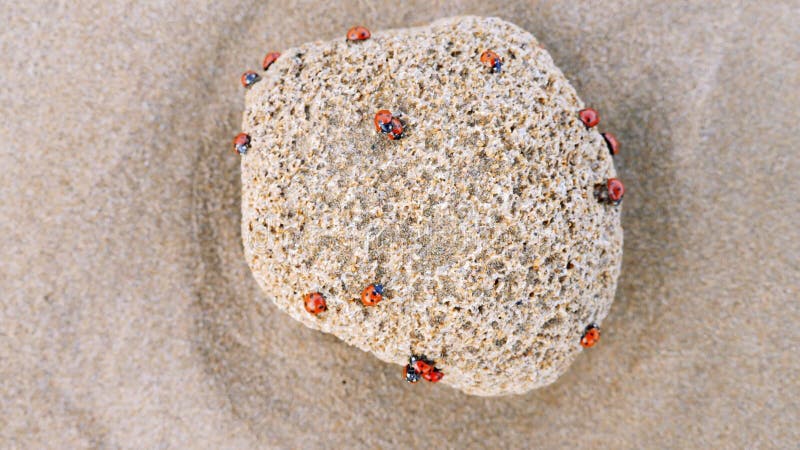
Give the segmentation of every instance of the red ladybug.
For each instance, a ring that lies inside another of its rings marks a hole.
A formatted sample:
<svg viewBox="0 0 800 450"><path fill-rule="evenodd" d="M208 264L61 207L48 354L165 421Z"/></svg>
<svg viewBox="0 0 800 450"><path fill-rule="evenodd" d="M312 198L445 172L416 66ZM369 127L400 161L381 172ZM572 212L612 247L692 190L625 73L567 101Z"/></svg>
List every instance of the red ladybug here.
<svg viewBox="0 0 800 450"><path fill-rule="evenodd" d="M377 131L385 133L389 133L392 128L391 123L393 118L392 113L388 110L384 109L377 112L374 118L374 123Z"/></svg>
<svg viewBox="0 0 800 450"><path fill-rule="evenodd" d="M239 153L239 154L243 155L249 150L250 144L251 139L249 135L245 133L239 133L233 140L233 147L234 151Z"/></svg>
<svg viewBox="0 0 800 450"><path fill-rule="evenodd" d="M361 41L369 39L371 35L370 31L366 28L362 26L355 26L348 30L347 35L347 40L352 41Z"/></svg>
<svg viewBox="0 0 800 450"><path fill-rule="evenodd" d="M305 309L310 313L316 315L321 313L327 310L327 306L326 301L323 295L317 292L305 294L303 298Z"/></svg>
<svg viewBox="0 0 800 450"><path fill-rule="evenodd" d="M409 359L409 363L404 370L404 375L407 381L416 382L421 377L426 380L432 382L437 382L441 380L444 375L440 370L435 367L433 361L421 356L412 355ZM415 381L410 381L411 378Z"/></svg>
<svg viewBox="0 0 800 450"><path fill-rule="evenodd" d="M362 291L361 300L363 305L368 306L374 306L382 300L383 286L379 284L371 284Z"/></svg>
<svg viewBox="0 0 800 450"><path fill-rule="evenodd" d="M591 128L599 124L600 119L597 111L591 108L587 108L579 111L579 118L587 128Z"/></svg>
<svg viewBox="0 0 800 450"><path fill-rule="evenodd" d="M397 117L393 117L390 123L391 129L387 134L390 140L395 140L399 139L402 137L404 129L401 121Z"/></svg>
<svg viewBox="0 0 800 450"><path fill-rule="evenodd" d="M414 370L414 368L410 365L405 365L403 375L405 380L410 383L417 383L420 378L420 374Z"/></svg>
<svg viewBox="0 0 800 450"><path fill-rule="evenodd" d="M607 132L606 133L602 133L602 135L612 156L619 154L619 143L615 136L611 133Z"/></svg>
<svg viewBox="0 0 800 450"><path fill-rule="evenodd" d="M581 345L585 348L589 348L595 345L599 341L600 337L600 329L596 324L592 323L586 327L585 331L580 340Z"/></svg>
<svg viewBox="0 0 800 450"><path fill-rule="evenodd" d="M494 72L500 72L502 68L503 61L494 51L490 50L486 50L481 54L480 58L480 62L484 65L488 67Z"/></svg>
<svg viewBox="0 0 800 450"><path fill-rule="evenodd" d="M267 53L263 61L262 66L264 71L265 71L280 57L281 53L279 52L269 52L271 53Z"/></svg>
<svg viewBox="0 0 800 450"><path fill-rule="evenodd" d="M439 381L443 378L444 374L440 371L437 369L435 369L427 373L424 373L421 375L423 379L434 383Z"/></svg>
<svg viewBox="0 0 800 450"><path fill-rule="evenodd" d="M260 76L255 72L250 69L242 74L241 79L241 84L247 89L260 80Z"/></svg>
<svg viewBox="0 0 800 450"><path fill-rule="evenodd" d="M623 183L619 179L615 178L611 178L607 180L607 187L608 197L609 201L615 204L619 204L623 197L625 191Z"/></svg>

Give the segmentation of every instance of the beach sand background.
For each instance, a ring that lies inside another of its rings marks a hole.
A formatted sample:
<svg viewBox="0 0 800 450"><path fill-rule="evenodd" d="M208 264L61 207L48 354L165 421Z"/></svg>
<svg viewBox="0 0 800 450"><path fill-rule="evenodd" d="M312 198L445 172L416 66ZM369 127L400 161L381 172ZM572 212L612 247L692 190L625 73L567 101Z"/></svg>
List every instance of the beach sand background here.
<svg viewBox="0 0 800 450"><path fill-rule="evenodd" d="M797 143L800 120L800 4L796 1L742 2L507 2L503 1L323 2L114 2L20 2L0 6L0 326L0 448L45 448L794 448L800 440L800 357L800 151ZM601 129L615 132L623 144L616 165L627 188L624 206L625 252L619 288L599 346L583 354L557 383L525 395L494 398L469 397L445 386L401 383L400 370L326 335L305 328L278 311L258 288L243 258L240 238L239 159L230 152L230 140L239 130L244 97L238 78L245 68L257 68L265 51L341 37L355 23L375 30L422 25L436 18L461 14L499 16L530 31L543 43L586 102L601 111Z"/></svg>

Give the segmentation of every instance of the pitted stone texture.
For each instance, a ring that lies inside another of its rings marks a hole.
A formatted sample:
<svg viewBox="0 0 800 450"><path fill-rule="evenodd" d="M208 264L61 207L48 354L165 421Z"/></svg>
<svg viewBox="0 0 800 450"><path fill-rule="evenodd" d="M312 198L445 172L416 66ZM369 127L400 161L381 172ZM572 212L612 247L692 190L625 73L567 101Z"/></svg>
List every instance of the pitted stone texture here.
<svg viewBox="0 0 800 450"><path fill-rule="evenodd" d="M597 128L585 129L576 113L585 106L549 56L532 35L511 24L495 18L460 17L438 21L426 27L383 32L374 30L371 40L318 42L287 50L246 95L243 129L252 136L252 148L242 159L242 230L246 256L259 285L280 308L306 325L332 334L391 363L405 364L410 354L426 354L446 374L442 382L476 396L521 393L553 382L580 352L580 336L588 322L601 323L612 303L622 256L621 208L597 202L593 188L616 174L610 154ZM404 119L405 136L393 142L374 130L373 116L379 109L389 109ZM316 290L326 295L329 310L314 317L304 310L302 295ZM375 307L364 307L359 300L362 289L373 281L385 285L384 300ZM478 60L485 49L494 49L504 60L503 72L493 73Z"/></svg>

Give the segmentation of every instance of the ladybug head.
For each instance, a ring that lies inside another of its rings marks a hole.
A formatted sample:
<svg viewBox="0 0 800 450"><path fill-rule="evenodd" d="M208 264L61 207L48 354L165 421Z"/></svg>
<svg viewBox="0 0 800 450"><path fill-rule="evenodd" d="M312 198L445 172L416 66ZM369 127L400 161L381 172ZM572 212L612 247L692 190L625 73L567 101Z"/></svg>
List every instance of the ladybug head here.
<svg viewBox="0 0 800 450"><path fill-rule="evenodd" d="M409 364L404 367L404 377L406 381L410 383L414 383L418 382L420 378L420 374L414 369L412 365Z"/></svg>
<svg viewBox="0 0 800 450"><path fill-rule="evenodd" d="M499 58L495 58L495 59L492 65L492 71L496 73L501 72L502 68L502 62Z"/></svg>
<svg viewBox="0 0 800 450"><path fill-rule="evenodd" d="M241 78L241 82L244 87L248 88L261 79L256 72L252 71L246 71Z"/></svg>

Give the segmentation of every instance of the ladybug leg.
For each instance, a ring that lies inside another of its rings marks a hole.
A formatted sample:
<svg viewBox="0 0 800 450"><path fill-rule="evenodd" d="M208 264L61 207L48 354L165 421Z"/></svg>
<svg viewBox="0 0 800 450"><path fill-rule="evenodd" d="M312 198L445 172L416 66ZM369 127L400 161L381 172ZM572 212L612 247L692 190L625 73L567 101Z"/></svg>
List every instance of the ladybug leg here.
<svg viewBox="0 0 800 450"><path fill-rule="evenodd" d="M603 184L597 184L596 186L595 184L594 194L598 201L604 203L608 201L608 192L606 186Z"/></svg>

